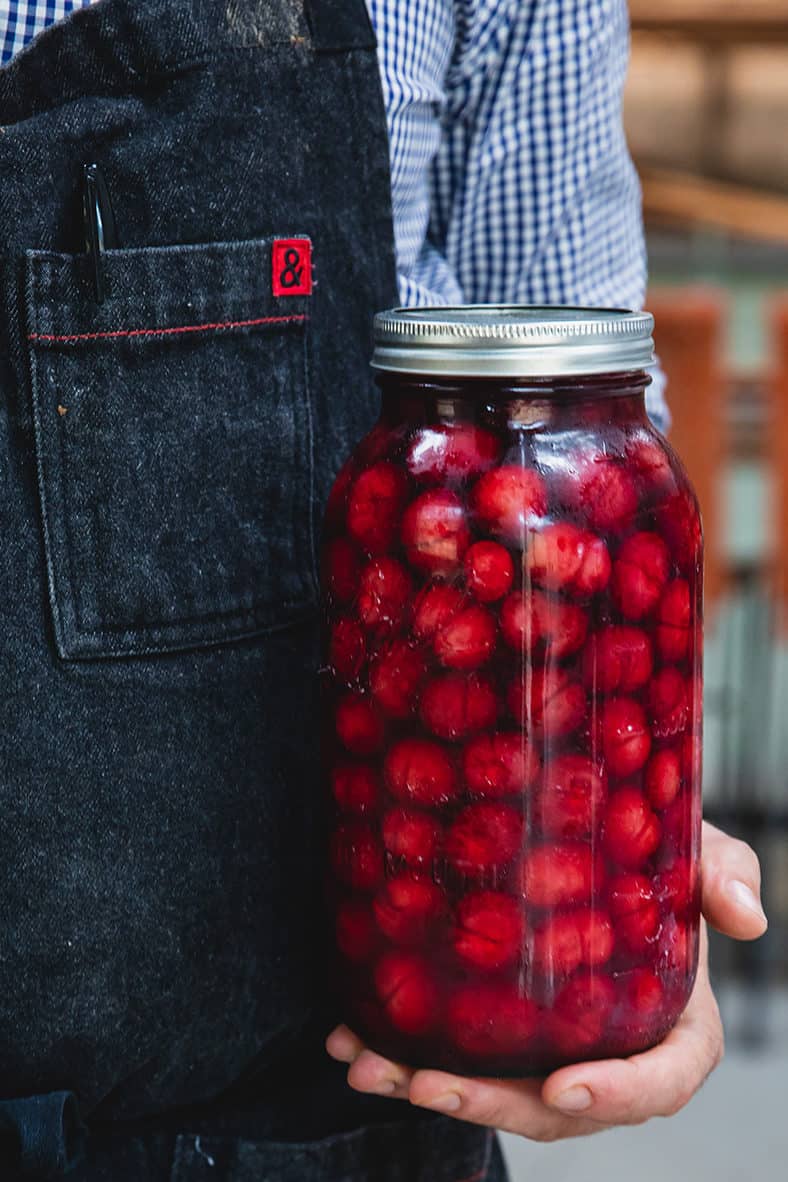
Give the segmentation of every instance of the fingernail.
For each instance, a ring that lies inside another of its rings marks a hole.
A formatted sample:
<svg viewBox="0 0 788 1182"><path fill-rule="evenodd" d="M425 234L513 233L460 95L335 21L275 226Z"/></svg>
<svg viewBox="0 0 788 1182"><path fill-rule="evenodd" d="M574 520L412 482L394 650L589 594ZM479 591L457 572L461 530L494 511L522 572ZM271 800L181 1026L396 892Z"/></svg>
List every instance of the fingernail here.
<svg viewBox="0 0 788 1182"><path fill-rule="evenodd" d="M330 1045L326 1045L327 1054L336 1061L350 1065L354 1062L357 1056L356 1051L348 1051L343 1048L335 1049Z"/></svg>
<svg viewBox="0 0 788 1182"><path fill-rule="evenodd" d="M593 1101L592 1093L586 1086L576 1085L559 1094L557 1098L552 1102L552 1106L566 1113L576 1113L581 1112L589 1108Z"/></svg>
<svg viewBox="0 0 788 1182"><path fill-rule="evenodd" d="M397 1084L394 1080L386 1079L381 1081L372 1089L376 1095L392 1095L396 1090Z"/></svg>
<svg viewBox="0 0 788 1182"><path fill-rule="evenodd" d="M460 1095L456 1093L444 1093L432 1099L423 1101L420 1105L431 1109L443 1112L455 1112L461 1107L462 1099Z"/></svg>
<svg viewBox="0 0 788 1182"><path fill-rule="evenodd" d="M748 885L742 881L738 880L733 880L729 885L729 893L738 904L756 914L763 922L767 922L767 918L759 899Z"/></svg>

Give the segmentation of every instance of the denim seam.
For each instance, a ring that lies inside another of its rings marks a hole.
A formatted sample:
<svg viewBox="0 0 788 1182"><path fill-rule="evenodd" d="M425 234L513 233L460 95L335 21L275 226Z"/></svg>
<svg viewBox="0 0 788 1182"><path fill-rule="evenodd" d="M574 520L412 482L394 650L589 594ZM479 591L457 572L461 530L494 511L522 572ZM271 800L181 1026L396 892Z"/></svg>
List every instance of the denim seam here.
<svg viewBox="0 0 788 1182"><path fill-rule="evenodd" d="M40 344L69 344L84 341L93 342L103 340L156 337L214 331L236 330L274 324L295 323L303 323L309 318L304 314L260 317L250 319L210 322L187 325L112 330L87 333L57 334L30 333L27 338L30 342Z"/></svg>
<svg viewBox="0 0 788 1182"><path fill-rule="evenodd" d="M308 546L310 569L310 581L314 595L319 595L319 577L317 547L315 502L316 492L316 483L314 421L312 402L312 385L310 380L311 364L310 333L303 332L303 365L305 393L304 397L307 431L306 459L309 470L308 527L307 531L309 542ZM297 519L294 523L295 537L299 537Z"/></svg>
<svg viewBox="0 0 788 1182"><path fill-rule="evenodd" d="M48 502L43 457L43 426L41 422L39 400L36 393L38 388L36 355L34 350L28 349L28 367L35 442L37 482L39 491L39 519L41 524L44 556L47 574L48 595L57 646L59 650L63 650L63 627L57 595L53 559L52 541L47 508ZM37 323L37 305L34 299L35 276L30 268L25 279L25 316L31 320L34 327Z"/></svg>

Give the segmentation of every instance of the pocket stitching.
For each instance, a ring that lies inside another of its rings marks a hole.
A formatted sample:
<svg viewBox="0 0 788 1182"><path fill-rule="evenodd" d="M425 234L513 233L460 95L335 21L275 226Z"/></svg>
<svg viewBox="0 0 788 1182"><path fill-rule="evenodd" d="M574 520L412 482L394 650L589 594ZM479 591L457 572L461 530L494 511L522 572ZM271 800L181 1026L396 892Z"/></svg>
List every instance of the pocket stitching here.
<svg viewBox="0 0 788 1182"><path fill-rule="evenodd" d="M27 338L29 342L36 344L66 344L123 338L154 337L203 332L235 330L273 324L296 323L306 323L310 318L305 314L293 314L291 315L261 317L250 319L175 326L165 326L149 328L123 329L74 334L51 334L29 333Z"/></svg>

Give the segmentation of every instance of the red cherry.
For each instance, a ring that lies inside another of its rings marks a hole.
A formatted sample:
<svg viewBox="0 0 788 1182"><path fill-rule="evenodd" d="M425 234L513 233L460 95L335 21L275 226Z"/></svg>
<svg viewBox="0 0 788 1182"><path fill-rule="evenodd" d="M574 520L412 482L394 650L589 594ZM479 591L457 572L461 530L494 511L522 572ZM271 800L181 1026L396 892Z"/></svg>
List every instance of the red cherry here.
<svg viewBox="0 0 788 1182"><path fill-rule="evenodd" d="M448 481L459 481L476 477L494 465L500 453L500 444L497 438L488 431L470 424L446 425L420 429L414 435L407 450L406 463L413 478L427 482L443 484Z"/></svg>
<svg viewBox="0 0 788 1182"><path fill-rule="evenodd" d="M403 719L412 714L417 703L419 687L426 673L426 662L421 652L405 641L397 640L382 651L372 664L369 679L370 688L375 701L385 713L394 718Z"/></svg>
<svg viewBox="0 0 788 1182"><path fill-rule="evenodd" d="M664 661L679 662L685 658L689 648L691 609L689 585L686 580L678 578L668 582L656 611L657 623L655 635L658 652Z"/></svg>
<svg viewBox="0 0 788 1182"><path fill-rule="evenodd" d="M467 585L477 600L483 603L496 602L510 591L514 576L514 565L510 554L505 548L496 542L480 541L472 544L465 556L464 565Z"/></svg>
<svg viewBox="0 0 788 1182"><path fill-rule="evenodd" d="M548 1026L553 1041L560 1052L573 1057L578 1057L588 1052L603 1036L608 1027L615 1000L615 989L609 978L599 972L582 969L570 980L556 998L552 1012L548 1019Z"/></svg>
<svg viewBox="0 0 788 1182"><path fill-rule="evenodd" d="M688 849L692 840L693 820L692 797L688 792L682 790L676 798L661 814L661 820L663 841L669 843L675 850L684 851Z"/></svg>
<svg viewBox="0 0 788 1182"><path fill-rule="evenodd" d="M665 922L660 933L657 949L656 967L662 973L688 978L695 968L697 952L697 928L671 916Z"/></svg>
<svg viewBox="0 0 788 1182"><path fill-rule="evenodd" d="M535 972L541 975L551 977L569 976L582 962L582 945L574 912L564 914L554 914L533 929L532 938L532 965Z"/></svg>
<svg viewBox="0 0 788 1182"><path fill-rule="evenodd" d="M530 532L523 563L524 570L533 582L551 590L564 590L571 587L581 567L584 555L586 533L568 522L556 522Z"/></svg>
<svg viewBox="0 0 788 1182"><path fill-rule="evenodd" d="M386 421L378 421L356 447L354 453L354 457L358 463L366 467L384 458L398 442L397 436Z"/></svg>
<svg viewBox="0 0 788 1182"><path fill-rule="evenodd" d="M609 909L614 922L617 938L626 950L635 953L642 952L656 936L660 922L659 911L650 880L640 874L624 874L611 880L609 888Z"/></svg>
<svg viewBox="0 0 788 1182"><path fill-rule="evenodd" d="M685 782L689 784L699 784L701 779L702 765L702 749L700 737L693 734L688 734L683 737L681 748L681 773Z"/></svg>
<svg viewBox="0 0 788 1182"><path fill-rule="evenodd" d="M382 956L375 970L375 984L377 993L383 1003L389 1020L395 1028L408 1035L423 1035L432 1028L438 1017L439 993L427 962L417 954L405 951L392 951Z"/></svg>
<svg viewBox="0 0 788 1182"><path fill-rule="evenodd" d="M550 590L561 591L573 591L581 595L593 595L605 588L610 578L611 562L607 546L602 539L567 522L549 524L544 529L532 531L524 564L526 571L534 582Z"/></svg>
<svg viewBox="0 0 788 1182"><path fill-rule="evenodd" d="M459 814L447 832L445 847L447 860L461 873L474 878L481 877L505 867L511 862L521 845L523 832L523 819L520 810L501 804L478 803L467 806Z"/></svg>
<svg viewBox="0 0 788 1182"><path fill-rule="evenodd" d="M331 632L329 647L329 665L338 676L348 682L356 679L364 663L366 652L366 645L363 631L357 622L347 617L342 617L336 621Z"/></svg>
<svg viewBox="0 0 788 1182"><path fill-rule="evenodd" d="M549 735L556 738L570 734L580 726L586 716L587 706L585 692L581 683L566 670L550 666L546 671L538 668L534 669L530 679L517 678L510 684L507 697L507 703L514 719L528 730Z"/></svg>
<svg viewBox="0 0 788 1182"><path fill-rule="evenodd" d="M324 547L323 564L324 584L330 597L343 604L349 603L355 598L358 587L361 564L356 547L346 538L340 537L332 540Z"/></svg>
<svg viewBox="0 0 788 1182"><path fill-rule="evenodd" d="M402 621L412 590L411 580L401 564L392 558L384 557L370 561L360 574L357 609L359 617L367 628L383 632L393 631Z"/></svg>
<svg viewBox="0 0 788 1182"><path fill-rule="evenodd" d="M488 472L480 478L472 490L471 499L471 509L487 529L524 548L527 528L533 517L543 515L547 509L547 497L543 480L536 471L509 464Z"/></svg>
<svg viewBox="0 0 788 1182"><path fill-rule="evenodd" d="M474 983L470 986L454 989L448 999L447 1023L450 1036L455 1044L467 1054L481 1057L514 1056L522 1054L536 1038L539 1026L539 1010L535 1004L511 985Z"/></svg>
<svg viewBox="0 0 788 1182"><path fill-rule="evenodd" d="M356 963L361 963L369 960L373 953L377 939L377 933L371 909L367 903L356 900L346 900L338 905L335 924L337 946L344 957Z"/></svg>
<svg viewBox="0 0 788 1182"><path fill-rule="evenodd" d="M639 532L629 537L621 546L613 566L611 585L614 601L623 615L632 620L639 620L653 611L658 604L668 578L670 559L667 547L657 534L646 532Z"/></svg>
<svg viewBox="0 0 788 1182"><path fill-rule="evenodd" d="M584 651L583 660L583 674L586 687L594 692L609 694L618 691L629 693L636 691L646 684L651 676L653 665L650 639L645 632L637 628L622 626L608 626L590 637Z"/></svg>
<svg viewBox="0 0 788 1182"><path fill-rule="evenodd" d="M610 917L606 912L590 908L583 908L574 912L575 920L580 940L583 963L589 966L597 967L606 963L613 953L615 941L614 929Z"/></svg>
<svg viewBox="0 0 788 1182"><path fill-rule="evenodd" d="M494 725L497 714L497 701L491 682L481 675L451 673L435 678L426 685L421 698L421 716L426 728L439 737L452 740L462 739L478 731Z"/></svg>
<svg viewBox="0 0 788 1182"><path fill-rule="evenodd" d="M623 975L621 981L623 987L623 1002L629 1016L629 1020L636 1025L645 1024L658 1018L662 1013L665 1001L663 986L659 978L652 970L645 968L636 968Z"/></svg>
<svg viewBox="0 0 788 1182"><path fill-rule="evenodd" d="M451 586L441 583L426 586L417 598L414 605L412 632L415 638L425 641L432 641L437 633L447 625L465 605L466 599L462 592Z"/></svg>
<svg viewBox="0 0 788 1182"><path fill-rule="evenodd" d="M620 777L632 775L645 765L651 749L651 736L642 707L633 698L615 697L606 701L602 714L602 747L609 774Z"/></svg>
<svg viewBox="0 0 788 1182"><path fill-rule="evenodd" d="M535 613L539 631L545 643L545 651L548 658L555 660L560 660L581 649L586 639L588 623L587 613L577 605L560 601L537 591L533 595L533 609Z"/></svg>
<svg viewBox="0 0 788 1182"><path fill-rule="evenodd" d="M498 798L523 792L532 785L540 769L539 756L519 731L480 735L468 742L463 753L463 769L467 790L474 795L492 798Z"/></svg>
<svg viewBox="0 0 788 1182"><path fill-rule="evenodd" d="M658 739L670 739L682 734L688 727L690 716L690 703L684 678L675 667L668 666L659 670L652 679L649 689L649 712L653 734Z"/></svg>
<svg viewBox="0 0 788 1182"><path fill-rule="evenodd" d="M681 775L679 755L673 749L663 749L653 754L646 767L645 778L645 791L651 805L656 809L665 809L675 800L681 788Z"/></svg>
<svg viewBox="0 0 788 1182"><path fill-rule="evenodd" d="M541 624L535 611L533 598L520 592L514 592L505 599L500 610L500 622L502 635L507 645L517 653L534 651L542 639Z"/></svg>
<svg viewBox="0 0 788 1182"><path fill-rule="evenodd" d="M383 820L382 831L384 847L394 858L404 859L411 866L423 866L431 862L439 848L441 836L441 828L438 822L428 814L418 810L398 808L388 811Z"/></svg>
<svg viewBox="0 0 788 1182"><path fill-rule="evenodd" d="M374 769L369 765L346 762L335 765L331 773L332 792L339 808L344 811L360 814L368 812L376 806L378 798L377 778Z"/></svg>
<svg viewBox="0 0 788 1182"><path fill-rule="evenodd" d="M673 486L675 482L668 453L662 443L657 439L645 436L637 436L626 447L627 465L637 473L639 486L646 496L652 497L664 493Z"/></svg>
<svg viewBox="0 0 788 1182"><path fill-rule="evenodd" d="M403 874L389 880L376 897L373 904L374 915L379 928L388 939L396 943L411 944L423 942L446 911L446 899L443 890L432 881L414 878L409 874Z"/></svg>
<svg viewBox="0 0 788 1182"><path fill-rule="evenodd" d="M601 863L593 859L590 849L584 844L568 842L535 846L526 853L521 864L519 874L519 887L528 904L535 907L553 907L590 901L594 892L599 890L604 879L604 871Z"/></svg>
<svg viewBox="0 0 788 1182"><path fill-rule="evenodd" d="M366 757L375 753L381 747L384 737L384 729L383 724L375 708L368 699L356 693L348 693L337 702L335 717L337 735L347 750L356 755Z"/></svg>
<svg viewBox="0 0 788 1182"><path fill-rule="evenodd" d="M654 890L657 898L665 910L679 916L687 912L695 899L696 889L695 877L688 857L677 857L671 864L661 869L654 879Z"/></svg>
<svg viewBox="0 0 788 1182"><path fill-rule="evenodd" d="M401 534L408 561L415 568L426 573L445 575L456 569L461 561L470 542L470 535L462 502L454 493L444 488L424 493L410 504L404 514Z"/></svg>
<svg viewBox="0 0 788 1182"><path fill-rule="evenodd" d="M345 526L346 511L350 487L356 474L356 465L355 458L351 457L345 463L340 470L333 484L327 500L324 521L324 528L328 530L341 531Z"/></svg>
<svg viewBox="0 0 788 1182"><path fill-rule="evenodd" d="M544 644L546 655L554 660L560 660L581 648L585 640L587 631L587 614L581 607L552 598L540 591L535 591L530 594L515 592L509 595L502 605L500 616L502 633L506 643L518 653L531 652L540 644Z"/></svg>
<svg viewBox="0 0 788 1182"><path fill-rule="evenodd" d="M577 593L583 596L595 595L604 590L608 585L612 571L612 564L608 548L603 539L589 533L585 536L583 560L574 582L574 588Z"/></svg>
<svg viewBox="0 0 788 1182"><path fill-rule="evenodd" d="M611 859L623 867L634 868L641 865L651 857L659 845L661 830L659 821L640 792L636 788L621 787L609 799L605 817L605 849Z"/></svg>
<svg viewBox="0 0 788 1182"><path fill-rule="evenodd" d="M522 905L512 897L497 891L485 890L463 896L457 907L457 921L454 939L455 951L462 960L479 968L491 970L498 969L514 962L522 953L524 934Z"/></svg>
<svg viewBox="0 0 788 1182"><path fill-rule="evenodd" d="M539 811L545 834L561 837L588 837L600 823L607 794L607 778L602 768L586 755L567 754L553 759L545 766L539 803Z"/></svg>
<svg viewBox="0 0 788 1182"><path fill-rule="evenodd" d="M454 768L445 750L438 744L428 740L414 738L401 740L389 749L385 759L384 768L385 782L392 795L405 802L433 806L444 805L457 794L457 786Z"/></svg>
<svg viewBox="0 0 788 1182"><path fill-rule="evenodd" d="M347 527L350 534L360 546L370 554L380 554L389 549L396 535L407 490L407 480L403 472L390 462L382 461L362 471L353 484L349 494L347 512Z"/></svg>
<svg viewBox="0 0 788 1182"><path fill-rule="evenodd" d="M494 619L487 610L477 605L471 605L460 612L437 632L434 642L435 652L442 664L453 669L469 670L477 668L486 662L492 654L496 644L496 627Z"/></svg>
<svg viewBox="0 0 788 1182"><path fill-rule="evenodd" d="M670 548L675 562L686 571L697 571L701 560L702 544L702 531L700 517L695 499L689 491L679 491L663 501L656 511L658 525Z"/></svg>
<svg viewBox="0 0 788 1182"><path fill-rule="evenodd" d="M381 845L368 825L358 820L348 820L337 825L331 837L331 862L336 877L345 885L359 891L373 891L383 878L383 854Z"/></svg>
<svg viewBox="0 0 788 1182"><path fill-rule="evenodd" d="M630 522L637 509L637 492L632 478L622 465L602 456L598 456L585 463L578 487L578 498L590 525L601 530L621 530Z"/></svg>

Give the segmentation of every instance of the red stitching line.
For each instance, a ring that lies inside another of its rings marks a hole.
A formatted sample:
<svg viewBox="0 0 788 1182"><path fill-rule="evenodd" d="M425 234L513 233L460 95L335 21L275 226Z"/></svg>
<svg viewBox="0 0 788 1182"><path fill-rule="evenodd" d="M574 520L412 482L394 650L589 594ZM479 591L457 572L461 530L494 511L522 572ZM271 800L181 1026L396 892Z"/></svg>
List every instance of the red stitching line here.
<svg viewBox="0 0 788 1182"><path fill-rule="evenodd" d="M33 341L66 343L79 341L161 335L172 335L204 331L250 327L276 323L303 322L308 318L303 313L294 315L265 317L244 320L208 323L170 327L107 331L75 334L50 334L32 333L28 334L28 340Z"/></svg>

